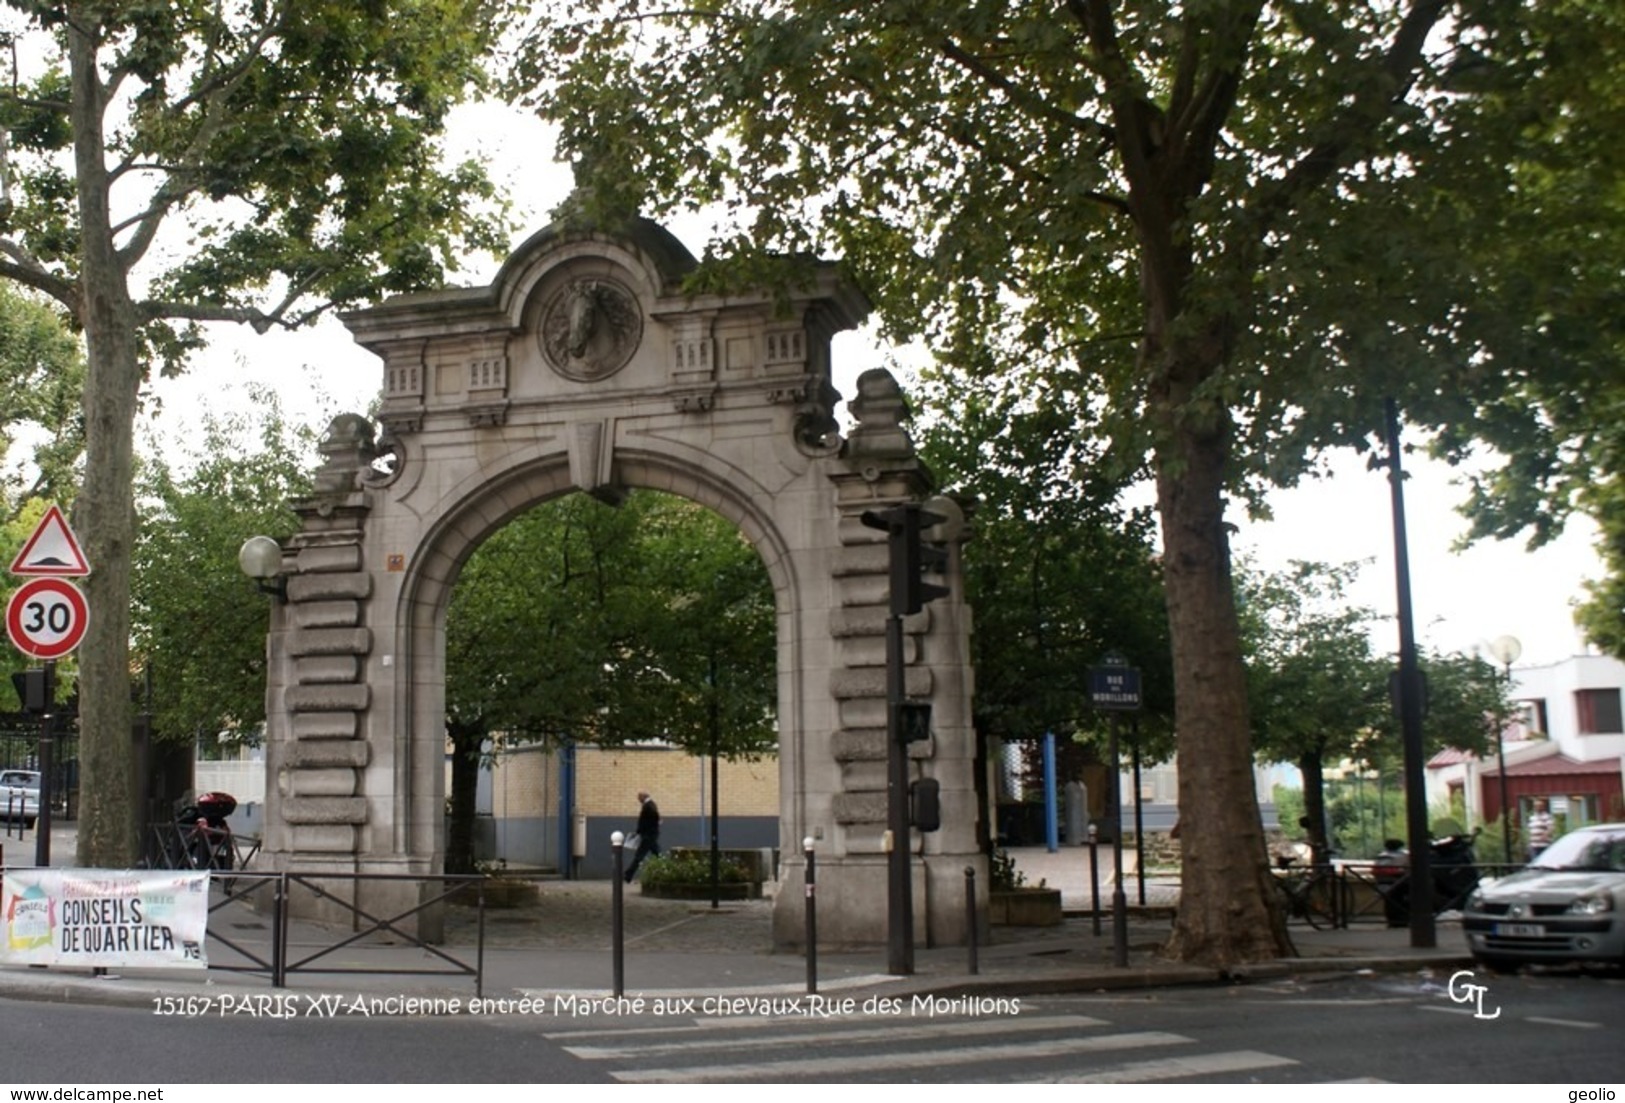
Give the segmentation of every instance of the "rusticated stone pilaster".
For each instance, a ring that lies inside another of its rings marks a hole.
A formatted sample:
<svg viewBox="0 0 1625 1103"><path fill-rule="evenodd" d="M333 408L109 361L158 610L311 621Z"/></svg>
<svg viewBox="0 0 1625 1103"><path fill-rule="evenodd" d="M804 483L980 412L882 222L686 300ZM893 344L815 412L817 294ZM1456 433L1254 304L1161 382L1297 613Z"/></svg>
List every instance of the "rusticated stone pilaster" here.
<svg viewBox="0 0 1625 1103"><path fill-rule="evenodd" d="M289 825L290 860L297 866L299 853L326 856L355 853L361 839L359 828L368 821L368 805L362 790L362 774L371 757L360 723L373 698L364 667L374 644L365 609L374 589L362 549L363 532L370 505L363 479L376 452L373 426L358 415L344 415L333 420L320 448L325 459L315 478L315 496L293 504L304 526L288 543L294 571L287 584L288 655L292 658L293 682L282 690L282 703L290 718L291 743L281 749L276 785L281 820Z"/></svg>

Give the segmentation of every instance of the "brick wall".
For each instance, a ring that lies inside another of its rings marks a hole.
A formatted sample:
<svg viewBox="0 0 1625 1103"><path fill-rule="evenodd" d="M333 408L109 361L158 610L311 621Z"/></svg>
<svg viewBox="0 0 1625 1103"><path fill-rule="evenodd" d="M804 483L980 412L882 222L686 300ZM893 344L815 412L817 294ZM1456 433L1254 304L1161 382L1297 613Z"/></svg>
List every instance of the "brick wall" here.
<svg viewBox="0 0 1625 1103"><path fill-rule="evenodd" d="M583 747L576 750L576 808L589 816L635 817L639 790L650 791L665 817L709 814L711 761L674 748L631 748L611 751ZM557 755L522 746L503 755L493 773L491 811L495 817L556 815L558 810L559 764ZM722 761L718 766L722 816L779 816L778 761L772 758L749 761Z"/></svg>
<svg viewBox="0 0 1625 1103"><path fill-rule="evenodd" d="M589 816L636 815L636 793L644 789L652 795L665 817L709 813L710 761L675 749L638 748L615 751L579 750L577 754L577 806ZM722 761L719 765L720 810L723 816L779 816L778 764L776 758L751 761Z"/></svg>

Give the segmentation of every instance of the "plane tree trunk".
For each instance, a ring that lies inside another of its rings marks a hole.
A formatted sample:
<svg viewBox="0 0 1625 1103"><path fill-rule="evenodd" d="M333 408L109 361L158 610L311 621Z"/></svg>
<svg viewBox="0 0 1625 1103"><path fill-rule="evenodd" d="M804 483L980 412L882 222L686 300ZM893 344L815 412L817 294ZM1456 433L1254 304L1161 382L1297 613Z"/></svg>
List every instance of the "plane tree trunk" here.
<svg viewBox="0 0 1625 1103"><path fill-rule="evenodd" d="M67 22L72 94L72 125L83 245L76 315L85 335L88 362L83 394L86 475L75 506L74 523L92 570L85 587L91 616L80 652L80 787L96 799L81 801L77 860L82 867L129 868L138 856L129 659L131 550L135 535L133 491L133 440L137 398L142 377L138 345L138 311L129 294L127 272L113 240L102 124L106 94L96 66L96 43L76 18Z"/></svg>

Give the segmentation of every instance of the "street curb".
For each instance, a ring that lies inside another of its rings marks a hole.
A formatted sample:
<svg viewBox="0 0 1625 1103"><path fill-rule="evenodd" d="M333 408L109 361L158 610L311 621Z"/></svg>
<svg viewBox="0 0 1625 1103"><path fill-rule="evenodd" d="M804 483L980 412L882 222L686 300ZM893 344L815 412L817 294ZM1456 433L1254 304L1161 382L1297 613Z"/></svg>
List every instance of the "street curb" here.
<svg viewBox="0 0 1625 1103"><path fill-rule="evenodd" d="M1250 983L1302 975L1389 973L1472 967L1468 955L1440 954L1423 956L1310 957L1262 962L1225 969L1197 966L1132 966L1119 970L1045 974L920 976L832 982L820 989L849 995L866 990L909 997L969 995L1019 997L1131 991ZM34 979L0 971L0 998L106 1006L149 1007L161 998L207 1000L225 995L241 998L254 996L298 998L308 995L337 994L367 998L366 993L335 986L331 989L251 987L246 985L188 984L153 979L50 975ZM787 990L785 985L745 985L732 989L685 986L639 994L725 995ZM471 991L454 993L462 999L473 998Z"/></svg>

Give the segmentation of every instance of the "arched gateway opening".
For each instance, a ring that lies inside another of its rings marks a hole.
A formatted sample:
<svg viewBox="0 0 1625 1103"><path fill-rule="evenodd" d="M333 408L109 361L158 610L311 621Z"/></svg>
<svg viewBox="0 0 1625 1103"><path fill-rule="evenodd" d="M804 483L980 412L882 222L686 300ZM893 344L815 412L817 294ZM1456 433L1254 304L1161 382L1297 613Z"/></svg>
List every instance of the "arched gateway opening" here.
<svg viewBox="0 0 1625 1103"><path fill-rule="evenodd" d="M631 487L666 491L701 503L735 524L758 550L776 593L782 882L775 907L775 942L793 946L803 937L802 839L817 842L821 939L837 945L886 941L886 544L860 514L919 499L931 488L901 422L906 410L894 381L882 371L864 373L849 408L857 425L845 438L836 431L829 339L862 320L866 304L826 266L797 291L743 296L685 295L679 284L696 262L664 229L639 220L617 232L552 226L523 244L489 287L400 297L345 318L357 341L383 359L384 389L376 425L350 414L331 424L313 497L296 504L303 527L284 547L288 600L274 612L269 646L267 859L276 867L310 872L435 874L444 852L445 627L447 603L462 564L485 537L527 507L576 490L611 499ZM967 631L956 547L948 568L951 595L905 621L906 693L933 704L932 738L910 745L910 773L940 783L943 829L912 837L916 940L933 945L964 941L964 866L987 870L978 849ZM416 897L410 881L361 881L376 910Z"/></svg>

